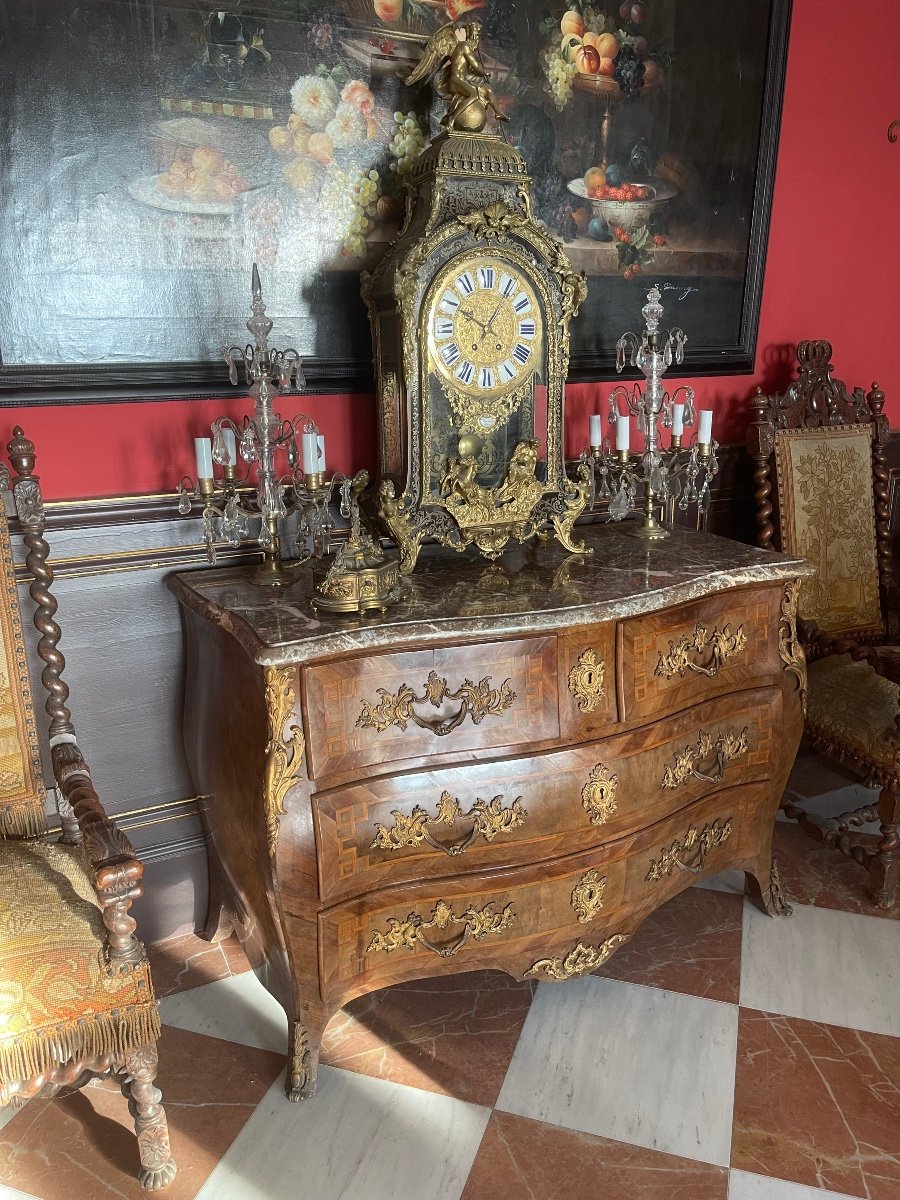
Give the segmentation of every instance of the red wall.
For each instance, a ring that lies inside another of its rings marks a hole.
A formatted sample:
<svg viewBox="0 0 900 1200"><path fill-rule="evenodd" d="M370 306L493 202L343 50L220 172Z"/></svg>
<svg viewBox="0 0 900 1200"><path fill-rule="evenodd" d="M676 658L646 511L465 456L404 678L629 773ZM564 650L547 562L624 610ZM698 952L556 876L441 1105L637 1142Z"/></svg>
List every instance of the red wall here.
<svg viewBox="0 0 900 1200"><path fill-rule="evenodd" d="M900 356L897 333L900 271L900 238L896 225L900 192L900 142L889 144L886 134L891 120L900 119L900 94L897 87L900 40L897 0L870 0L851 9L835 0L794 0L786 88L755 374L692 380L701 406L716 410L716 437L723 442L743 439L748 399L758 382L768 390L781 390L789 379L793 343L805 337L824 337L833 342L836 376L867 388L876 379L885 392L892 425L900 425ZM193 472L193 436L207 432L211 419L223 412L238 416L250 409L246 401L181 401L4 410L0 419L0 438L4 444L16 422L36 441L45 495L50 499L172 491L183 474ZM302 408L318 421L327 441L329 468L347 470L374 465L375 435L372 397L340 395L305 398ZM610 384L571 385L567 395L567 453L575 455L586 441L587 417L608 394ZM286 417L302 406L284 403Z"/></svg>

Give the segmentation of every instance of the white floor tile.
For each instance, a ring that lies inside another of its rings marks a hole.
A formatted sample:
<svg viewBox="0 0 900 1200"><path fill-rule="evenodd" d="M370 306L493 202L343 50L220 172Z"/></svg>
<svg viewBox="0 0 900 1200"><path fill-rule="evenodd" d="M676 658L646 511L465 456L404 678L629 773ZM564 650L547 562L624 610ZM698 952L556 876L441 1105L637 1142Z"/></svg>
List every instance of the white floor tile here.
<svg viewBox="0 0 900 1200"><path fill-rule="evenodd" d="M319 1088L314 1100L296 1105L285 1099L283 1075L276 1081L198 1194L197 1200L295 1200L306 1196L320 1200L459 1200L484 1132L490 1111L478 1105L341 1070L322 1067L319 1074Z"/></svg>
<svg viewBox="0 0 900 1200"><path fill-rule="evenodd" d="M900 930L896 922L875 917L795 904L791 919L770 919L745 901L742 949L740 1003L745 1007L882 1034L900 1036Z"/></svg>
<svg viewBox="0 0 900 1200"><path fill-rule="evenodd" d="M40 1200L32 1194L28 1193L0 1184L0 1200Z"/></svg>
<svg viewBox="0 0 900 1200"><path fill-rule="evenodd" d="M720 891L735 894L744 895L746 890L746 877L743 871L730 869L697 882L694 886L703 889Z"/></svg>
<svg viewBox="0 0 900 1200"><path fill-rule="evenodd" d="M160 1002L161 1017L163 1024L230 1041L283 1054L287 1051L287 1019L281 1006L250 971L163 998Z"/></svg>
<svg viewBox="0 0 900 1200"><path fill-rule="evenodd" d="M737 1006L601 978L590 977L560 985L539 985L497 1103L499 1109L568 1128L719 1165L729 1165L738 1014Z"/></svg>
<svg viewBox="0 0 900 1200"><path fill-rule="evenodd" d="M728 1200L853 1200L848 1196L798 1184L736 1170L731 1170Z"/></svg>

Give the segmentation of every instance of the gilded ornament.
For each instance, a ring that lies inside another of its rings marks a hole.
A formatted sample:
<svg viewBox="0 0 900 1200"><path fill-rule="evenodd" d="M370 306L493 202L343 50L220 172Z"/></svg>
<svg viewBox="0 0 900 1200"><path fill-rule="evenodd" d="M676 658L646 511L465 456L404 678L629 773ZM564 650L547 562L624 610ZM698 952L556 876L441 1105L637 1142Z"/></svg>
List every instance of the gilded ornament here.
<svg viewBox="0 0 900 1200"><path fill-rule="evenodd" d="M616 949L628 939L627 934L615 934L595 948L585 946L580 942L562 958L549 958L538 960L526 971L525 975L545 975L550 981L564 981L590 972L603 965Z"/></svg>
<svg viewBox="0 0 900 1200"><path fill-rule="evenodd" d="M773 858L770 869L770 879L768 891L768 909L777 916L792 916L793 909L788 900L779 866L777 859Z"/></svg>
<svg viewBox="0 0 900 1200"><path fill-rule="evenodd" d="M806 716L808 703L807 665L805 652L798 636L797 621L801 583L800 578L786 582L781 603L778 639L779 653L786 670L796 675L799 684L802 712Z"/></svg>
<svg viewBox="0 0 900 1200"><path fill-rule="evenodd" d="M356 724L356 728L373 728L379 735L395 725L404 732L410 722L439 736L447 735L462 724L470 716L473 724L478 725L488 716L499 716L513 704L517 695L510 687L508 678L498 690L490 687L491 677L486 677L476 684L466 678L456 691L450 691L447 680L430 671L422 696L417 696L408 685L402 684L398 693L393 694L382 688L377 689L380 700L376 706L365 700ZM429 719L418 714L412 706L427 703L438 709L446 699L462 701L458 712L450 718Z"/></svg>
<svg viewBox="0 0 900 1200"><path fill-rule="evenodd" d="M511 232L520 230L529 223L529 218L510 208L501 201L496 201L481 211L458 215L457 220L474 234L475 238L503 240Z"/></svg>
<svg viewBox="0 0 900 1200"><path fill-rule="evenodd" d="M599 708L605 696L604 680L605 666L602 660L598 661L596 653L593 649L588 649L580 655L575 666L568 673L568 686L576 701L581 712L592 712Z"/></svg>
<svg viewBox="0 0 900 1200"><path fill-rule="evenodd" d="M465 852L480 835L489 843L498 835L510 832L524 823L527 813L518 796L509 807L503 807L503 795L494 796L489 802L477 799L467 813L463 813L459 801L445 790L439 799L435 816L430 819L425 809L417 804L408 817L398 810L392 811L394 822L390 829L382 824L376 825L376 835L369 849L395 851L407 847L414 847L424 842L450 856L457 856ZM429 822L451 827L459 820L472 818L472 827L459 841L449 844L443 843L434 838L428 829Z"/></svg>
<svg viewBox="0 0 900 1200"><path fill-rule="evenodd" d="M290 741L284 742L284 727L294 709L295 693L293 685L294 671L291 667L266 667L264 692L268 725L268 739L265 752L264 804L269 852L273 858L276 850L281 815L285 813L285 797L292 786L298 781L303 762L305 743L301 725L292 723L288 730Z"/></svg>
<svg viewBox="0 0 900 1200"><path fill-rule="evenodd" d="M480 911L471 906L458 916L443 899L436 901L430 921L424 921L419 914L412 912L403 920L388 917L388 929L386 934L376 930L365 954L383 952L389 954L398 949L414 950L418 943L441 957L447 958L458 952L470 938L477 941L488 935L498 935L508 930L515 920L515 914L510 903L499 913L494 912L494 902L489 902ZM439 945L425 937L424 931L434 929L444 932L453 924L463 925L462 931L452 941Z"/></svg>
<svg viewBox="0 0 900 1200"><path fill-rule="evenodd" d="M308 1031L302 1022L294 1021L290 1061L290 1082L288 1090L288 1098L293 1102L298 1102L309 1097L312 1091L313 1071Z"/></svg>
<svg viewBox="0 0 900 1200"><path fill-rule="evenodd" d="M661 784L663 788L674 789L694 778L707 782L715 783L721 779L727 765L747 752L749 748L748 730L746 726L739 735L732 730L720 732L714 742L709 732L701 730L695 744L675 753L673 762L665 768ZM714 766L707 771L700 770L700 765L714 758Z"/></svg>
<svg viewBox="0 0 900 1200"><path fill-rule="evenodd" d="M708 676L715 676L731 658L745 650L748 641L742 624L733 633L730 624L726 624L721 631L716 627L710 632L702 622L698 622L691 636L683 636L676 642L670 641L667 654L660 653L654 674L670 680L676 676L683 677L688 670ZM691 655L701 653L708 649L712 650L712 663L707 667L692 660Z"/></svg>
<svg viewBox="0 0 900 1200"><path fill-rule="evenodd" d="M690 826L687 832L682 838L674 840L670 847L663 847L658 860L652 861L645 877L647 882L657 882L664 876L670 876L675 868L697 875L702 871L707 856L713 848L725 844L730 838L732 831L732 817L724 820L717 819L703 828L699 833L694 826ZM683 861L687 855L693 855L693 862Z"/></svg>
<svg viewBox="0 0 900 1200"><path fill-rule="evenodd" d="M610 771L604 764L600 763L591 770L588 782L582 790L582 803L589 815L592 824L598 826L604 824L617 809L616 796L618 785L618 776Z"/></svg>
<svg viewBox="0 0 900 1200"><path fill-rule="evenodd" d="M477 20L458 26L448 23L431 36L426 44L421 60L405 81L408 87L433 77L438 76L435 85L440 95L449 97L450 103L441 125L444 130L479 133L485 126L488 111L492 111L497 121L507 121L507 117L498 107L487 81L489 77L479 57L481 25Z"/></svg>
<svg viewBox="0 0 900 1200"><path fill-rule="evenodd" d="M595 869L591 869L584 875L571 894L571 905L578 917L579 922L585 923L593 919L603 907L603 897L608 878L602 875Z"/></svg>

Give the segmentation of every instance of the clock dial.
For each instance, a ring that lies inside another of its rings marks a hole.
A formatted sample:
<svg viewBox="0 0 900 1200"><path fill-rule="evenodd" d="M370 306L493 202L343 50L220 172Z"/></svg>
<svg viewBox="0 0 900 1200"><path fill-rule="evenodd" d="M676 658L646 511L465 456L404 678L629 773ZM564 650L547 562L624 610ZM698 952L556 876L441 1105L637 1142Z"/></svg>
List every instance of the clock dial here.
<svg viewBox="0 0 900 1200"><path fill-rule="evenodd" d="M499 258L484 257L472 260L463 270L458 265L448 269L437 283L428 315L429 358L452 387L472 395L502 394L523 384L541 365L540 309L534 289L525 275Z"/></svg>

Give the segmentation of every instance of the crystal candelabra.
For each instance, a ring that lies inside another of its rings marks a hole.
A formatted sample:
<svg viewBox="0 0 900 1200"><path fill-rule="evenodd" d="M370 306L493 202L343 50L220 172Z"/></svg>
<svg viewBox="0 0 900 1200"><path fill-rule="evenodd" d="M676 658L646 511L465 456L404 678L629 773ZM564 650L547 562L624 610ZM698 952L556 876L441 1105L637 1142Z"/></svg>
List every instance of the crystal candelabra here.
<svg viewBox="0 0 900 1200"><path fill-rule="evenodd" d="M694 425L694 390L681 385L670 394L663 386L662 377L673 362L681 363L687 338L679 327L660 334L659 325L663 312L659 289L654 285L647 294L647 303L642 309L646 327L639 337L629 330L617 341L617 371L621 372L627 362L639 369L646 379L646 387L617 385L609 396L609 421L615 432L615 452L611 450L608 440L602 438L600 416L590 417L590 448L581 456L595 468L595 498L608 500L609 517L615 522L636 513L641 519L631 532L635 536L653 540L670 536L663 523L668 506L675 501L683 512L694 503L702 514L709 506L711 480L717 472L716 443L712 438L712 411L700 411L698 433L684 447L684 429ZM630 416L637 416L637 428L645 443L641 454L630 454ZM661 446L660 427L671 431L670 446Z"/></svg>
<svg viewBox="0 0 900 1200"><path fill-rule="evenodd" d="M303 414L284 421L274 409L275 399L293 385L300 391L305 387L301 359L296 349L274 350L267 343L274 323L266 314L257 265L252 266L252 316L246 323L254 344L228 347L224 352L232 385L237 385L239 363L254 402L254 413L239 425L228 417L218 417L211 425L213 437L196 439L198 482L185 478L179 488L179 511L187 515L198 496L203 503L204 538L210 563L216 563L216 542L236 546L249 535L251 520L260 520L259 543L264 552L266 566L275 579L282 563L279 522L294 512L298 515L297 548L299 562L329 554L332 525L329 506L335 486L341 487L341 516L350 517L349 482L339 475L325 476L324 442L313 419ZM275 459L284 453L288 471L279 474ZM250 475L252 466L257 465L255 493L251 490ZM242 478L237 477L237 458L247 466ZM216 479L214 463L223 469Z"/></svg>

